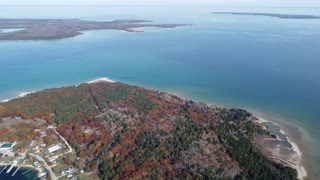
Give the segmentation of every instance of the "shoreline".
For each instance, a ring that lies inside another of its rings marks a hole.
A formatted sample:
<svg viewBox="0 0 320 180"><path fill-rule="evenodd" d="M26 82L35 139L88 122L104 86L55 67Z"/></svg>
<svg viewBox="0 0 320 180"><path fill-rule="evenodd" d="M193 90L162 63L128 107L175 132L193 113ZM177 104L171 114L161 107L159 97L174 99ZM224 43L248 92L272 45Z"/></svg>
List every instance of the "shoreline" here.
<svg viewBox="0 0 320 180"><path fill-rule="evenodd" d="M102 77L104 78L100 78L86 82L88 84L98 83L103 82L115 83L117 81L114 81L106 77Z"/></svg>
<svg viewBox="0 0 320 180"><path fill-rule="evenodd" d="M4 103L12 100L24 97L29 94L35 93L33 92L22 92L20 93L16 96L12 98L0 100L0 103Z"/></svg>
<svg viewBox="0 0 320 180"><path fill-rule="evenodd" d="M122 30L130 32L141 32L136 29L139 28L148 27L171 28L190 25L188 24L155 24L148 20L123 20L101 21L95 21L76 19L0 19L0 29L4 29L9 28L13 29L16 28L23 28L24 30L9 32L5 33L5 32L0 33L0 40L3 41L36 40L45 40L62 39L71 37L75 37L82 34L81 31L92 30L107 30L111 29L116 30ZM44 24L43 21L49 22Z"/></svg>
<svg viewBox="0 0 320 180"><path fill-rule="evenodd" d="M257 123L259 123L264 129L268 129L262 124L266 122L272 123L276 126L280 128L280 133L284 135L286 137L287 141L292 147L292 151L296 153L299 159L294 162L293 162L298 173L298 179L303 179L309 176L306 170L303 165L303 154L299 146L292 137L287 134L283 127L282 123L286 123L290 124L291 123L286 121L282 122L279 118L272 117L268 117L268 116L253 110L243 107L245 108L239 108L245 110L251 113L253 117L258 118ZM90 84L103 82L116 83L116 81L114 81L106 77L101 77L103 78L98 78L84 83ZM192 98L179 92L167 90L160 90L168 93L183 98L181 99L191 100ZM21 93L17 96L11 99L0 100L0 103L7 102L14 99L21 98L29 94L40 91L45 90L43 89L32 92L23 92ZM231 107L226 107L217 103L208 102L204 102L209 106L214 106L224 108L233 108ZM142 85L131 84L133 85L140 86L144 87L148 89L155 90L155 89L149 86L146 87ZM31 166L26 166L34 169L36 169ZM196 98L193 100L198 101ZM131 83L125 82L126 83L130 84ZM73 86L77 86L79 85L75 85ZM1 162L0 166L2 166ZM38 170L38 172L42 172L40 171Z"/></svg>
<svg viewBox="0 0 320 180"><path fill-rule="evenodd" d="M26 92L22 92L18 94L18 95L11 98L5 99L0 100L0 103L5 103L12 100L21 98L33 93L35 93L39 91L42 91L48 88L41 88L43 89L39 89L35 91ZM104 82L115 83L117 82L106 77L101 77L103 78L99 78L92 80L91 80L87 82L81 83L82 84L86 84L84 83L90 84ZM76 87L79 85L64 85L67 86L76 86ZM58 86L61 87L65 87L63 86Z"/></svg>
<svg viewBox="0 0 320 180"><path fill-rule="evenodd" d="M126 28L125 31L130 32L143 32L145 31L141 28Z"/></svg>
<svg viewBox="0 0 320 180"><path fill-rule="evenodd" d="M36 171L37 171L37 175L41 174L42 173L42 169L40 168L33 167L32 165L15 165L17 166L12 166L15 167L29 168ZM10 166L12 164L4 163L0 163L0 167L6 166Z"/></svg>
<svg viewBox="0 0 320 180"><path fill-rule="evenodd" d="M286 137L286 141L291 145L292 149L289 150L292 150L298 157L298 159L294 161L295 162L289 161L295 164L295 167L291 167L297 170L298 176L297 178L301 180L307 178L308 176L308 174L302 162L303 160L303 154L296 142L295 142L287 135L283 129L280 124L274 121L263 118L257 113L255 112L249 111L252 115L253 117L257 118L256 122L260 125L267 131L269 131L263 123L271 123L276 126L280 128L279 132L285 136ZM275 156L280 156L280 159L283 159L283 161L287 161L285 157L282 157L274 152L276 150L270 150L272 155ZM280 140L278 137L277 138L277 140Z"/></svg>

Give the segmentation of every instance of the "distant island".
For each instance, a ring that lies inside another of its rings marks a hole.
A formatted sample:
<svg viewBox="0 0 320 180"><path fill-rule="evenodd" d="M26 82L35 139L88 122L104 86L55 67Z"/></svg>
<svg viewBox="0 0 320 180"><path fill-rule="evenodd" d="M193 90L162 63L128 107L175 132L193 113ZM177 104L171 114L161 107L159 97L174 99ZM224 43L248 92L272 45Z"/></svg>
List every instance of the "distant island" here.
<svg viewBox="0 0 320 180"><path fill-rule="evenodd" d="M302 15L290 14L286 14L268 13L259 13L241 12L215 12L212 14L221 14L238 15L244 15L259 16L263 16L274 17L282 19L320 19L320 16L308 15Z"/></svg>
<svg viewBox="0 0 320 180"><path fill-rule="evenodd" d="M15 142L16 145L12 148L16 163L19 164L19 157L26 155L25 163L47 171L52 179L64 176L76 176L81 179L95 176L99 179L150 179L154 178L177 179L297 179L299 170L297 164L284 156L273 154L272 147L280 143L283 135L267 131L255 116L245 110L239 109L227 109L196 102L178 97L165 92L156 91L117 82L104 78L79 85L61 88L49 89L29 94L19 98L0 103L0 142ZM286 155L294 152L286 147ZM44 166L37 162L44 162Z"/></svg>
<svg viewBox="0 0 320 180"><path fill-rule="evenodd" d="M90 21L75 19L0 19L0 41L3 40L45 40L60 39L64 38L73 37L82 34L82 31L93 30L122 30L130 32L143 32L138 28L147 27L172 28L180 26L187 26L184 24L155 24L151 21L141 20L118 20L105 22L101 21Z"/></svg>

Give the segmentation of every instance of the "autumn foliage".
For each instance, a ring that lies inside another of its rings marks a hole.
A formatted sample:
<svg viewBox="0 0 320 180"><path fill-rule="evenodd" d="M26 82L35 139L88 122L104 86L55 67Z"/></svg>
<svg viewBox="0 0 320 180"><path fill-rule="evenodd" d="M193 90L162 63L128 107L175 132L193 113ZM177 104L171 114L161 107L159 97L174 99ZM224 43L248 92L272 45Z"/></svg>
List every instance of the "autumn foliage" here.
<svg viewBox="0 0 320 180"><path fill-rule="evenodd" d="M139 87L118 83L95 83L56 89L51 89L28 95L24 98L16 99L0 105L0 117L19 116L25 119L41 118L52 124L56 124L60 134L65 137L77 153L78 157L85 160L87 166L86 170L98 170L101 179L124 179L128 178L139 179L191 179L198 178L202 179L219 178L223 179L256 176L262 178L282 177L286 179L291 179L296 175L293 170L271 162L258 151L252 143L252 139L255 133L263 133L262 129L250 121L251 114L243 110L227 109L210 106L183 99L167 93L149 90ZM18 136L11 136L12 128L0 129L0 134L9 134L0 138L6 140L16 140ZM50 145L50 136L43 140ZM250 163L245 159L253 159L255 163ZM21 134L20 138L27 138L25 134ZM258 169L252 172L252 167Z"/></svg>

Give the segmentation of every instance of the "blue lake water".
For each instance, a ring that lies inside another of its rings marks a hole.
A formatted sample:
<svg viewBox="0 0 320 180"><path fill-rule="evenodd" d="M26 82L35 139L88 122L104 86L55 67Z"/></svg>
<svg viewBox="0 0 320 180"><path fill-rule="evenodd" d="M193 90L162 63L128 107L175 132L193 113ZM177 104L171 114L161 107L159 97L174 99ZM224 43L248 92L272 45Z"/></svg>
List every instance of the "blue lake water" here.
<svg viewBox="0 0 320 180"><path fill-rule="evenodd" d="M188 98L229 107L236 107L249 109L260 113L267 118L273 118L282 122L287 133L299 144L303 151L308 173L314 177L320 177L320 157L318 153L320 146L320 119L318 113L320 105L320 20L302 19L281 19L269 17L257 16L215 15L210 12L225 11L320 15L320 8L285 8L237 7L170 7L94 6L84 7L60 6L50 7L46 6L30 7L22 7L6 6L0 8L0 18L76 18L92 20L137 19L153 20L157 23L187 23L193 26L171 29L146 28L146 33L132 33L108 30L98 31L89 31L80 36L61 40L47 41L38 41L0 42L0 99L12 98L22 92L33 91L46 88L77 84L101 77L107 77L113 80L139 85L150 88L173 92Z"/></svg>
<svg viewBox="0 0 320 180"><path fill-rule="evenodd" d="M19 170L15 173L18 167L13 167L9 174L5 172L10 168L8 167L3 171L2 172L3 168L4 170L5 166L0 166L0 171L1 173L0 174L0 179L3 180L35 180L40 179L37 176L38 171L35 170L30 168L19 168Z"/></svg>

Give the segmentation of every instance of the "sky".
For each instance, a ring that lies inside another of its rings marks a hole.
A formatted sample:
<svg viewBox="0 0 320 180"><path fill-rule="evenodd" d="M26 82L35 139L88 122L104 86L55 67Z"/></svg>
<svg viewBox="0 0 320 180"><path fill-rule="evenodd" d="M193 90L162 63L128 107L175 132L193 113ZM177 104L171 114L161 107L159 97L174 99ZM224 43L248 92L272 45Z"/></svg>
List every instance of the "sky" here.
<svg viewBox="0 0 320 180"><path fill-rule="evenodd" d="M203 6L288 6L292 7L303 6L308 6L312 7L315 6L320 7L320 0L0 0L0 5L183 5L192 6L196 5Z"/></svg>

